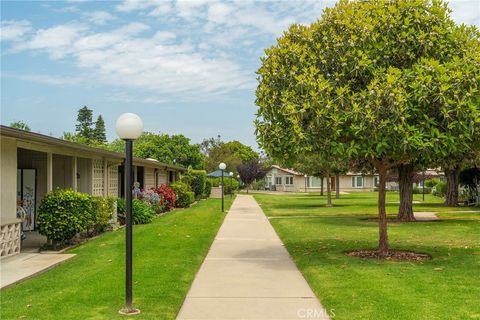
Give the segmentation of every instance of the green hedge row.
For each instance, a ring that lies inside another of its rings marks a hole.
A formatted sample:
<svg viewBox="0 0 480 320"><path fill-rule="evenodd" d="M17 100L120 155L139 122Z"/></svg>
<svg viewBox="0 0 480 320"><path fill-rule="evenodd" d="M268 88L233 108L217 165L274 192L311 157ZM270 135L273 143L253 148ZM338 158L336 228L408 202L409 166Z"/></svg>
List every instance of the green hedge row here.
<svg viewBox="0 0 480 320"><path fill-rule="evenodd" d="M192 190L191 192L191 188L188 184L181 182L176 182L171 185L171 187L174 191L176 198L176 206L178 207L185 208L190 206L195 200L195 194Z"/></svg>
<svg viewBox="0 0 480 320"><path fill-rule="evenodd" d="M74 191L70 189L57 189L47 194L42 200L39 208L37 221L40 235L41 234L52 240L54 246L59 243L63 243L69 241L77 234L84 231L91 232L100 232L104 230L112 216L115 209L115 199L112 197L98 197Z"/></svg>

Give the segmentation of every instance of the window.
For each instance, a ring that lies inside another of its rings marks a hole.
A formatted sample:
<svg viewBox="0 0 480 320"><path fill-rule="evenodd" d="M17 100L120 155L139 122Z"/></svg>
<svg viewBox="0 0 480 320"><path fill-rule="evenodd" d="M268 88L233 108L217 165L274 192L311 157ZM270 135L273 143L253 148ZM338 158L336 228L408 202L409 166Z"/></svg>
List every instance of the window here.
<svg viewBox="0 0 480 320"><path fill-rule="evenodd" d="M314 188L317 187L321 187L321 178L315 177L308 177L309 181L309 186Z"/></svg>
<svg viewBox="0 0 480 320"><path fill-rule="evenodd" d="M285 185L293 185L293 180L294 180L293 176L285 176Z"/></svg>
<svg viewBox="0 0 480 320"><path fill-rule="evenodd" d="M363 187L363 176L353 176L352 179L352 187L356 188L360 188Z"/></svg>
<svg viewBox="0 0 480 320"><path fill-rule="evenodd" d="M379 185L379 176L375 176L374 175L373 180L374 187L378 187Z"/></svg>
<svg viewBox="0 0 480 320"><path fill-rule="evenodd" d="M282 183L282 178L281 176L279 177L275 177L275 184L277 185L281 185Z"/></svg>

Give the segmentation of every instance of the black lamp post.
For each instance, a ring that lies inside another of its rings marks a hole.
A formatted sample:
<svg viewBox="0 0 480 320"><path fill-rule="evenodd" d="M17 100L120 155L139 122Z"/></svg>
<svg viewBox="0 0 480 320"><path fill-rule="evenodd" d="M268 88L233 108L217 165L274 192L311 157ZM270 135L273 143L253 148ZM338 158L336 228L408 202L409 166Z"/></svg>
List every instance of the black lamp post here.
<svg viewBox="0 0 480 320"><path fill-rule="evenodd" d="M308 178L307 174L304 175L305 181L305 191L307 194L307 184Z"/></svg>
<svg viewBox="0 0 480 320"><path fill-rule="evenodd" d="M240 175L237 175L238 187L238 192L240 192Z"/></svg>
<svg viewBox="0 0 480 320"><path fill-rule="evenodd" d="M231 172L229 173L230 179L230 198L234 197L233 196L233 172Z"/></svg>
<svg viewBox="0 0 480 320"><path fill-rule="evenodd" d="M119 312L120 314L127 315L132 315L139 314L140 310L133 307L132 303L133 299L132 288L133 253L132 212L132 200L133 172L132 168L133 152L133 141L142 135L143 128L143 123L141 119L138 115L131 113L124 113L116 120L116 131L119 137L125 141L126 147L125 173L126 183L125 189L126 203L126 224L125 228L126 232L126 292L125 305Z"/></svg>
<svg viewBox="0 0 480 320"><path fill-rule="evenodd" d="M423 171L422 176L422 200L424 203L425 199L425 171Z"/></svg>
<svg viewBox="0 0 480 320"><path fill-rule="evenodd" d="M226 169L226 165L225 163L221 163L219 164L219 168L221 171L221 185L222 185L221 189L221 193L222 205L221 203L222 208L222 212L224 212L224 170Z"/></svg>

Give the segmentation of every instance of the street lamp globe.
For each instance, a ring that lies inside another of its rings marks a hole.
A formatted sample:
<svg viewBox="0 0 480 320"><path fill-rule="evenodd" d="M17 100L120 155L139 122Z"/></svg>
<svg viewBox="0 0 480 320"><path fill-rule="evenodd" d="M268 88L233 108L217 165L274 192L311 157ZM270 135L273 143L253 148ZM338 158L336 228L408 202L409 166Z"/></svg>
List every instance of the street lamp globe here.
<svg viewBox="0 0 480 320"><path fill-rule="evenodd" d="M226 168L226 164L222 162L222 163L219 164L219 169L221 170L225 170Z"/></svg>
<svg viewBox="0 0 480 320"><path fill-rule="evenodd" d="M233 175L233 172L230 172L229 175L231 177L233 177L234 173Z"/></svg>
<svg viewBox="0 0 480 320"><path fill-rule="evenodd" d="M142 133L144 128L142 119L137 115L133 113L125 113L120 115L116 121L115 129L118 136L123 140L134 140L140 137Z"/></svg>

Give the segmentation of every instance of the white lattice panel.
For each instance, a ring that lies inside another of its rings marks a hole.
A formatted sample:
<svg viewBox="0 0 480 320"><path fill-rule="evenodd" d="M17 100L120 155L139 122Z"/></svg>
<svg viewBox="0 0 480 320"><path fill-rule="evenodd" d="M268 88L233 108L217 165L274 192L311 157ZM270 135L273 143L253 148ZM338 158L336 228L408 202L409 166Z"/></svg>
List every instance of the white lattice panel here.
<svg viewBox="0 0 480 320"><path fill-rule="evenodd" d="M99 195L99 196L103 195L104 182L104 178L103 173L104 173L103 166L103 161L100 159L93 159L93 189L92 191L93 195Z"/></svg>
<svg viewBox="0 0 480 320"><path fill-rule="evenodd" d="M16 222L10 224L2 225L0 228L0 257L10 256L11 255L16 254L20 252L20 222Z"/></svg>
<svg viewBox="0 0 480 320"><path fill-rule="evenodd" d="M110 167L108 173L108 180L109 178L108 185L108 195L118 196L118 167L116 166L112 167Z"/></svg>

